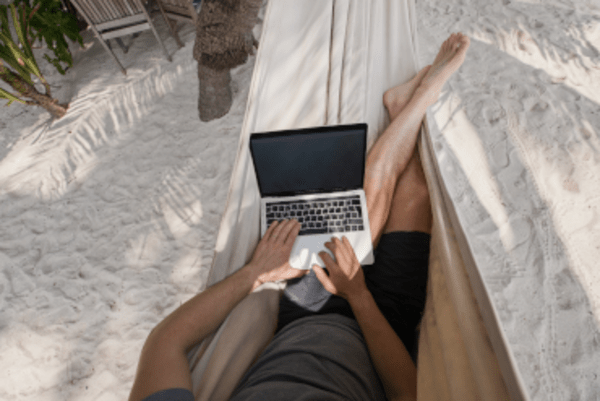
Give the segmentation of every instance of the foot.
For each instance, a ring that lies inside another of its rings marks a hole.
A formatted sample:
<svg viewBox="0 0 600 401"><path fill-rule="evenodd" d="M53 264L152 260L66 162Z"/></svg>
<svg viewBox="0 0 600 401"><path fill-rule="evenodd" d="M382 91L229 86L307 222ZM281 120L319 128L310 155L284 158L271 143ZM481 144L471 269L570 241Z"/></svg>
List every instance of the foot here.
<svg viewBox="0 0 600 401"><path fill-rule="evenodd" d="M390 120L394 120L408 102L423 79L425 75L430 69L431 65L429 65L420 70L416 76L406 83L393 87L385 92L383 98L383 102L390 116Z"/></svg>
<svg viewBox="0 0 600 401"><path fill-rule="evenodd" d="M457 71L464 61L467 50L470 44L470 39L461 33L454 33L443 43L431 67L421 82L420 87L416 90L424 90L432 104L438 99L443 86L453 73Z"/></svg>

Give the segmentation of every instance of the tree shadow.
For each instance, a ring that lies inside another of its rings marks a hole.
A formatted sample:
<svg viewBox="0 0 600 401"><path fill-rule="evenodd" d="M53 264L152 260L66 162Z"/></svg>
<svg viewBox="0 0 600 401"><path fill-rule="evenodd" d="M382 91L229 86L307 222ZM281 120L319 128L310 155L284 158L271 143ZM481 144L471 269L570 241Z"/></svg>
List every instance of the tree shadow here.
<svg viewBox="0 0 600 401"><path fill-rule="evenodd" d="M126 78L117 71L111 76L98 75L104 68L88 69L95 61L78 65L89 78L75 91L77 95L67 116L10 150L0 165L2 207L0 211L3 227L0 231L0 266L6 259L12 267L2 270L8 284L0 291L4 304L11 305L12 312L3 315L2 322L14 328L8 338L22 358L23 375L32 377L31 387L57 399L101 398L107 394L127 398L143 342L150 331L161 319L204 286L212 258L220 216L223 211L248 90L238 90L229 115L210 124L200 124L197 115L197 82L189 42L186 55L174 54L174 62L146 60L155 66L142 71L131 67ZM246 64L233 71L234 79L248 81L255 61L252 57ZM43 350L20 338L43 338ZM106 93L104 86L121 81L116 91Z"/></svg>

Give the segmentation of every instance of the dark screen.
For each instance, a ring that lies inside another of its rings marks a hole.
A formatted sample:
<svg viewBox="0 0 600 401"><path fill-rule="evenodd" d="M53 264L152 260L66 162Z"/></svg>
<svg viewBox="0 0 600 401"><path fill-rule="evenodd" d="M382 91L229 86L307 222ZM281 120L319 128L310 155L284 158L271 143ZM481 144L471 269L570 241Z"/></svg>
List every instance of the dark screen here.
<svg viewBox="0 0 600 401"><path fill-rule="evenodd" d="M279 136L267 135L253 135L250 144L262 196L276 196L315 192L327 192L341 190L361 188L363 180L366 133L364 129L354 128L331 132L314 132L287 134Z"/></svg>

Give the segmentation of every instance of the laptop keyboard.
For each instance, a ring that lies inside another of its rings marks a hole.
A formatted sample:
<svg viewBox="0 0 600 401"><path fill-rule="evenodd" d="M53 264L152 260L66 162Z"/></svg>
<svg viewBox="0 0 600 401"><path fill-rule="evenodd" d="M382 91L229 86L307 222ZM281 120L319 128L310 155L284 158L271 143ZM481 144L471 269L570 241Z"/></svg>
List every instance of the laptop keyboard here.
<svg viewBox="0 0 600 401"><path fill-rule="evenodd" d="M364 229L363 216L359 194L354 196L318 199L310 200L301 200L266 203L266 210L267 226L270 226L273 221L278 221L286 219L296 219L302 224L299 235L338 233L356 231L360 231Z"/></svg>

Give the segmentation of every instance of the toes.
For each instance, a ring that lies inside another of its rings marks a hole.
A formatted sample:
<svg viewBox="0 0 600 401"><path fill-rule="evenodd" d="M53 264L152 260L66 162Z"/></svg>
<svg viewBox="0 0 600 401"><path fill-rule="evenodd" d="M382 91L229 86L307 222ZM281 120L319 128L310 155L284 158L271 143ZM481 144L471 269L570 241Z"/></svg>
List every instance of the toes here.
<svg viewBox="0 0 600 401"><path fill-rule="evenodd" d="M450 37L443 43L442 48L442 49L444 52L451 48L452 38L453 37Z"/></svg>
<svg viewBox="0 0 600 401"><path fill-rule="evenodd" d="M460 51L463 52L467 50L470 45L470 40L468 36L464 35L462 35L462 36L459 43L460 47Z"/></svg>
<svg viewBox="0 0 600 401"><path fill-rule="evenodd" d="M445 49L445 50L449 50L453 49L458 38L458 34L456 33L452 33L447 39L444 43L443 46Z"/></svg>
<svg viewBox="0 0 600 401"><path fill-rule="evenodd" d="M461 41L464 46L465 44L465 47L468 47L470 44L470 38L468 36L464 35L463 35L461 39L462 39Z"/></svg>

